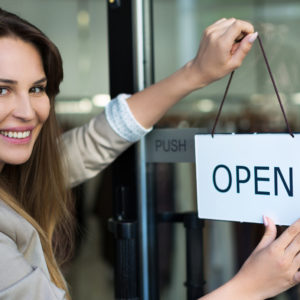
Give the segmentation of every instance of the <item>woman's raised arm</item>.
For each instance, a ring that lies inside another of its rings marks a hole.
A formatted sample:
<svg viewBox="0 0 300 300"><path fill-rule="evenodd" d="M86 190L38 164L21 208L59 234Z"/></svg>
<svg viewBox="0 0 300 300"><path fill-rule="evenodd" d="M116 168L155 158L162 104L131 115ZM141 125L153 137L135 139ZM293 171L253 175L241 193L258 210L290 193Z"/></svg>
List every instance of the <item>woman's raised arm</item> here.
<svg viewBox="0 0 300 300"><path fill-rule="evenodd" d="M249 22L233 19L222 19L216 22L205 30L198 52L195 58L172 75L138 93L135 94L127 100L130 108L137 121L146 128L150 127L154 124L165 114L168 109L189 93L205 86L212 82L221 78L241 65L243 60L249 51L257 35L254 31L253 27Z"/></svg>

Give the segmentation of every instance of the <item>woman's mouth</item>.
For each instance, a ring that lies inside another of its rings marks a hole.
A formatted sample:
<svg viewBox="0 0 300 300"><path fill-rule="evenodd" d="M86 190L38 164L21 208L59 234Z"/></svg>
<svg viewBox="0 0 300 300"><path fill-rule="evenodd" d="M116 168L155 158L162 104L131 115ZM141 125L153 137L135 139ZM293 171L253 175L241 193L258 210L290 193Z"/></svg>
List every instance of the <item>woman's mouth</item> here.
<svg viewBox="0 0 300 300"><path fill-rule="evenodd" d="M18 139L23 139L29 137L31 132L32 131L28 130L26 131L0 131L0 134L6 137Z"/></svg>
<svg viewBox="0 0 300 300"><path fill-rule="evenodd" d="M11 144L19 145L24 144L29 144L32 138L32 132L34 128L32 126L32 129L27 128L22 130L21 128L8 130L10 129L8 129L0 130L0 135L5 142Z"/></svg>

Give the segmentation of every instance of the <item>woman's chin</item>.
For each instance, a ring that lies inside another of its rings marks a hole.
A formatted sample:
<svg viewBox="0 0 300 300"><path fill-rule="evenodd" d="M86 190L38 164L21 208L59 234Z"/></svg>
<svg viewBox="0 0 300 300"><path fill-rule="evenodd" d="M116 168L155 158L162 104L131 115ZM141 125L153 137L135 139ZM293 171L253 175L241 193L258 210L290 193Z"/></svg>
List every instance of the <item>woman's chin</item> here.
<svg viewBox="0 0 300 300"><path fill-rule="evenodd" d="M16 158L8 159L4 161L4 166L5 164L14 165L21 165L25 163L29 160L30 156L29 154L28 156L20 157Z"/></svg>

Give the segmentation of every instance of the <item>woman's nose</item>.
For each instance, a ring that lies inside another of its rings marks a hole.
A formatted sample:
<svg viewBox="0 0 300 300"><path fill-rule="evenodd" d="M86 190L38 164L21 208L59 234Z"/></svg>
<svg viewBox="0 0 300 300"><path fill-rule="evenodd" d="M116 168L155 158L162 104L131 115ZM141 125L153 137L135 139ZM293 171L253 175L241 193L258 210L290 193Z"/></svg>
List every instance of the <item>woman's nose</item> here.
<svg viewBox="0 0 300 300"><path fill-rule="evenodd" d="M35 113L34 108L33 108L31 99L30 94L21 94L23 95L18 95L15 100L15 105L13 113L14 117L20 119L24 121L29 121L33 119L35 115Z"/></svg>

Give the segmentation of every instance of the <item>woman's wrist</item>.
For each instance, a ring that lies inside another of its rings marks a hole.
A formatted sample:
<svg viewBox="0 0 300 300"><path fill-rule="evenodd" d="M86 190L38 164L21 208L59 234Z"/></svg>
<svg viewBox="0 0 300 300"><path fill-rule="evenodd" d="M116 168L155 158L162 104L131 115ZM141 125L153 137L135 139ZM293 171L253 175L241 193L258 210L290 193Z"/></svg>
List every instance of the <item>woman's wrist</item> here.
<svg viewBox="0 0 300 300"><path fill-rule="evenodd" d="M189 93L195 90L200 89L206 86L210 83L206 78L205 74L196 69L193 59L187 63L187 64L183 66L182 71L184 72L185 76L188 92Z"/></svg>
<svg viewBox="0 0 300 300"><path fill-rule="evenodd" d="M233 298L238 300L264 300L265 298L261 295L259 290L256 285L251 282L253 278L249 278L248 276L244 276L239 271L227 284L229 285L229 289L233 292L234 296Z"/></svg>
<svg viewBox="0 0 300 300"><path fill-rule="evenodd" d="M265 298L260 297L257 291L248 285L247 279L236 275L235 277L234 277L223 285L218 288L210 293L200 298L199 300L220 300L218 299L227 300L262 300Z"/></svg>

